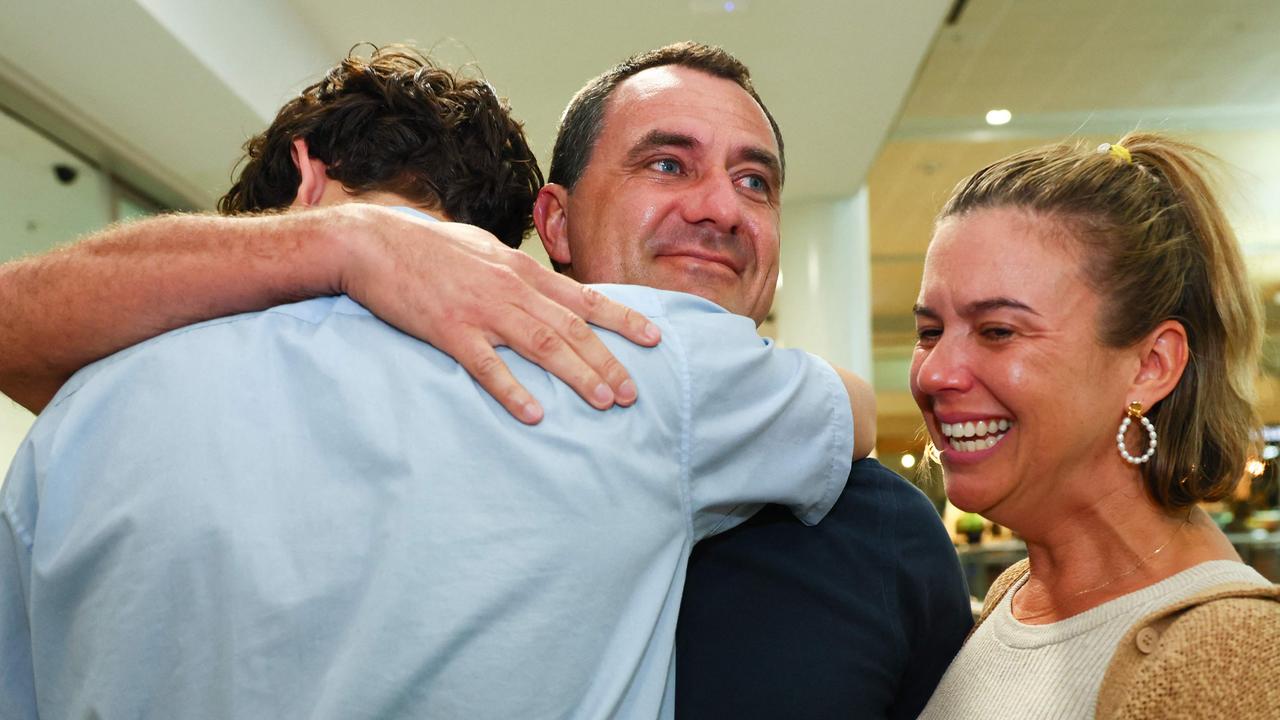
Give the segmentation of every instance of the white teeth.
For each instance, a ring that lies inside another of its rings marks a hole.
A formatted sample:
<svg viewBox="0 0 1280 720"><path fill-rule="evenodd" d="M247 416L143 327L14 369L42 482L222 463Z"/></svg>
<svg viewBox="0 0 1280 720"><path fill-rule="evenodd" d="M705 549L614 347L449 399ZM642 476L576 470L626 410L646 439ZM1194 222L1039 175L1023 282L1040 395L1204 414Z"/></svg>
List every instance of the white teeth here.
<svg viewBox="0 0 1280 720"><path fill-rule="evenodd" d="M943 436L949 438L983 438L992 436L999 432L1003 433L1011 427L1011 423L1006 419L991 418L986 420L951 423L939 423L939 428Z"/></svg>
<svg viewBox="0 0 1280 720"><path fill-rule="evenodd" d="M963 440L953 437L949 437L948 441L952 449L961 452L969 453L978 451L993 447L1004 438L1004 433L997 435L991 435L984 437L971 440Z"/></svg>

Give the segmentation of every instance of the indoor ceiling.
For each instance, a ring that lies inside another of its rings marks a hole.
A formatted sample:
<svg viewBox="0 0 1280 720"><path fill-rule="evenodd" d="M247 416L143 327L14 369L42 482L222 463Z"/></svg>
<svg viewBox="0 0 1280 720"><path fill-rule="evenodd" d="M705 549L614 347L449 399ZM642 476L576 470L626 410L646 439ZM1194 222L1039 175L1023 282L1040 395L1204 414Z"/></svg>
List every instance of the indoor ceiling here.
<svg viewBox="0 0 1280 720"><path fill-rule="evenodd" d="M0 27L0 76L101 141L107 161L126 160L173 189L186 205L207 209L224 189L245 137L261 129L285 100L361 42L414 42L452 66L473 62L526 123L532 143L545 164L556 122L568 98L589 78L633 52L689 38L725 46L751 66L758 87L785 131L789 169L786 199L854 195L896 117L951 0L850 0L842 2L762 0L653 0L643 3L600 2L512 3L492 1L390 0L365 4L334 0L61 0L55 3L5 2L5 22Z"/></svg>

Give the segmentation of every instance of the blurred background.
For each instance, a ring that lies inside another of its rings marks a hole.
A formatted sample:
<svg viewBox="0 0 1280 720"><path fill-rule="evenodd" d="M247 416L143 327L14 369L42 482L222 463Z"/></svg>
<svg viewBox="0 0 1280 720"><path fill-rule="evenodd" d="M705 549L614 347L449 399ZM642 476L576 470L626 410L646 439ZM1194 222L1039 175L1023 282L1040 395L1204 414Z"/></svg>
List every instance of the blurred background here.
<svg viewBox="0 0 1280 720"><path fill-rule="evenodd" d="M804 347L872 378L878 392L880 460L929 491L955 533L976 594L1021 548L1008 534L947 507L936 479L918 474L923 444L919 416L908 392L907 372L915 336L911 312L935 213L956 181L991 161L1032 145L1072 138L1097 145L1137 128L1167 131L1204 146L1224 159L1223 195L1246 255L1254 287L1267 310L1267 357L1258 373L1266 441L1280 443L1280 141L1280 2L1262 0L666 0L641 3L387 0L372 5L322 0L0 0L5 21L0 30L0 261L42 251L117 221L168 211L209 211L228 186L243 141L266 126L281 104L361 42L412 42L453 67L468 65L511 101L546 169L556 122L566 101L587 79L631 53L686 38L723 45L748 64L787 141L788 184L784 194L782 274L773 314L762 330L785 345ZM1280 580L1276 466L1280 444L1262 446L1235 501L1211 508L1244 554L1273 580ZM6 464L34 418L0 398L0 470ZM546 262L535 236L524 247Z"/></svg>

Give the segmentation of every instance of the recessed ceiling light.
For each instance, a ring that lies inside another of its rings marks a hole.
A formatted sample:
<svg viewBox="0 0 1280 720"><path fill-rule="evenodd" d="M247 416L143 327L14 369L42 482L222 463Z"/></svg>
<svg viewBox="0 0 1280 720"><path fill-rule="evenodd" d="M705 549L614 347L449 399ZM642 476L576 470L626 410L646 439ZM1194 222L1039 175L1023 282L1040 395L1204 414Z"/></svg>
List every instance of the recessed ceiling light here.
<svg viewBox="0 0 1280 720"><path fill-rule="evenodd" d="M916 459L913 454L904 454L901 458L900 462L903 468L909 469L915 466L916 462Z"/></svg>
<svg viewBox="0 0 1280 720"><path fill-rule="evenodd" d="M738 15L748 13L751 9L751 0L689 0L689 6L691 11L697 14L719 15L728 14Z"/></svg>
<svg viewBox="0 0 1280 720"><path fill-rule="evenodd" d="M1010 122L1012 118L1011 112L1007 109L994 109L987 112L985 117L986 121L989 125L996 126L1004 125Z"/></svg>

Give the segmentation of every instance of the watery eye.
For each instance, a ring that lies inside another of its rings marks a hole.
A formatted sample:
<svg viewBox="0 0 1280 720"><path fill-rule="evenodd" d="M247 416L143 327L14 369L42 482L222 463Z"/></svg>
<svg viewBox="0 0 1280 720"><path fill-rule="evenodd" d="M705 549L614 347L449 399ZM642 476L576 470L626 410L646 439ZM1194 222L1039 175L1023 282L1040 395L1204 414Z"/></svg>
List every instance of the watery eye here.
<svg viewBox="0 0 1280 720"><path fill-rule="evenodd" d="M751 175L744 178L743 179L744 186L751 190L762 193L768 191L768 184L763 178L757 175Z"/></svg>
<svg viewBox="0 0 1280 720"><path fill-rule="evenodd" d="M655 161L651 166L659 172L671 174L679 173L681 169L680 163L673 159L668 158Z"/></svg>

